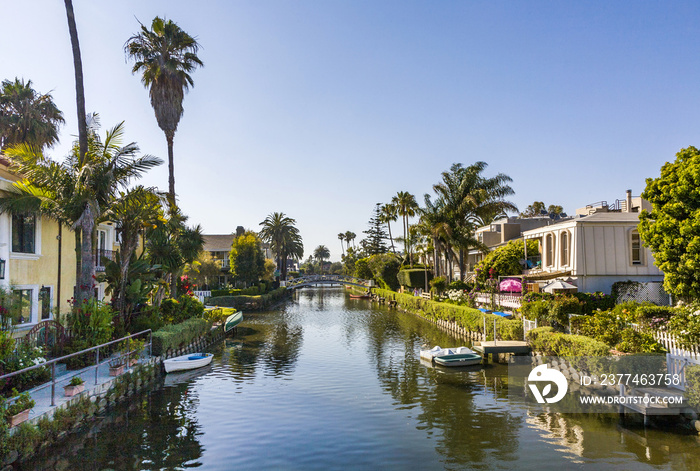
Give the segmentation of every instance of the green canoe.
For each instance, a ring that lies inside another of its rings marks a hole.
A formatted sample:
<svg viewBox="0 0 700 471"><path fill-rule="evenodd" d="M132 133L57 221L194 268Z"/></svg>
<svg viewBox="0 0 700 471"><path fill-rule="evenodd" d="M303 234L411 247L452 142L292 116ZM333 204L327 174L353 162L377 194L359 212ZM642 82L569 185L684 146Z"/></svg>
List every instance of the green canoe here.
<svg viewBox="0 0 700 471"><path fill-rule="evenodd" d="M239 324L243 319L243 313L239 311L229 316L226 320L224 324L224 328L225 332L229 332Z"/></svg>

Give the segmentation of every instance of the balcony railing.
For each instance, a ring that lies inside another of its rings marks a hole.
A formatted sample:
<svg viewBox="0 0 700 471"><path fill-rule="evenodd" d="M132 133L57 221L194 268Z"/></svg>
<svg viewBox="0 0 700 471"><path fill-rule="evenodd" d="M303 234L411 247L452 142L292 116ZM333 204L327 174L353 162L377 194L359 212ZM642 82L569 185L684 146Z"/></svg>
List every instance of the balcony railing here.
<svg viewBox="0 0 700 471"><path fill-rule="evenodd" d="M105 271L105 259L107 260L114 261L115 256L116 252L111 250L97 249L95 256L95 266L97 271Z"/></svg>

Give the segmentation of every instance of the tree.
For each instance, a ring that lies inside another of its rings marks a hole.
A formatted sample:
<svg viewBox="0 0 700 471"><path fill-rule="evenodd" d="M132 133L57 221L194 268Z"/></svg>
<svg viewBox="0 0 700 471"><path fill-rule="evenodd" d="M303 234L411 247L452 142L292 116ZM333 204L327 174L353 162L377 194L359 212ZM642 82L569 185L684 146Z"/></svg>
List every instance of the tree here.
<svg viewBox="0 0 700 471"><path fill-rule="evenodd" d="M65 122L62 112L56 107L50 94L39 94L33 89L31 80L26 81L15 78L14 82L7 80L2 81L0 92L0 149L8 146L25 143L40 147L51 147L58 142L58 127Z"/></svg>
<svg viewBox="0 0 700 471"><path fill-rule="evenodd" d="M403 238L405 242L409 242L407 234L409 225L408 218L416 215L419 208L414 196L408 192L400 191L392 199L391 203L395 206L397 214L403 218ZM403 250L407 253L410 261L411 253L410 242Z"/></svg>
<svg viewBox="0 0 700 471"><path fill-rule="evenodd" d="M264 221L259 224L263 227L259 234L261 239L270 243L270 248L275 255L277 260L277 269L280 270L281 278L286 280L287 270L287 259L291 257L297 260L303 258L303 243L298 230L295 226L296 222L293 218L289 218L283 213L276 212L269 215Z"/></svg>
<svg viewBox="0 0 700 471"><path fill-rule="evenodd" d="M246 231L243 235L236 237L233 241L229 255L230 265L230 272L234 280L249 284L255 284L264 274L264 270L265 260L261 245L261 241L256 234L250 231Z"/></svg>
<svg viewBox="0 0 700 471"><path fill-rule="evenodd" d="M0 209L10 212L20 213L27 212L46 216L63 224L69 225L76 235L76 273L78 300L86 300L94 297L94 286L95 266L93 243L97 224L120 194L134 178L139 178L146 171L162 163L161 159L148 155L137 157L139 149L134 142L121 147L124 130L124 122L107 131L104 141L98 136L99 121L95 115L90 121L88 136L88 151L82 160L79 155L79 146L74 146L72 154L61 164L50 159L35 147L24 144L7 148L6 155L10 161L10 168L24 178L14 184L11 192L0 199Z"/></svg>
<svg viewBox="0 0 700 471"><path fill-rule="evenodd" d="M362 232L368 235L365 241L365 248L368 255L381 254L386 253L388 250L385 241L388 237L383 227L381 220L381 205L377 203L368 224L369 226L368 230Z"/></svg>
<svg viewBox="0 0 700 471"><path fill-rule="evenodd" d="M642 197L651 203L652 212L644 210L640 213L639 234L643 242L654 254L655 264L664 272L664 290L684 300L697 300L700 296L700 184L700 151L692 146L678 151L675 161L665 163L658 178L648 178Z"/></svg>
<svg viewBox="0 0 700 471"><path fill-rule="evenodd" d="M345 256L344 245L343 247L343 242L345 239L345 233L339 233L338 236L339 241L340 239L341 245L341 257L343 257Z"/></svg>
<svg viewBox="0 0 700 471"><path fill-rule="evenodd" d="M356 235L355 233L350 231L346 231L345 234L345 239L347 242L348 245L351 241L353 243L353 247L355 246L354 241L355 237L356 239Z"/></svg>
<svg viewBox="0 0 700 471"><path fill-rule="evenodd" d="M83 76L82 63L77 30L73 8L72 4L72 0L64 0L66 10L74 62L74 69L76 88L76 97L78 128L78 160L82 161L85 157L88 151L88 124L86 110L83 80Z"/></svg>
<svg viewBox="0 0 700 471"><path fill-rule="evenodd" d="M551 215L561 215L562 212L563 214L563 207L560 205L549 205L547 209L547 212Z"/></svg>
<svg viewBox="0 0 700 471"><path fill-rule="evenodd" d="M398 219L398 215L396 205L389 203L381 206L380 222L388 224L387 225L390 242L390 247L392 252L395 253L394 240L392 236L390 224Z"/></svg>
<svg viewBox="0 0 700 471"><path fill-rule="evenodd" d="M476 279L479 284L483 285L489 279L498 279L499 276L520 275L525 267L520 263L525 257L525 253L523 239L511 241L505 245L497 248L488 254L482 261L477 264L476 271L477 275ZM537 240L528 240L527 253L537 253L539 249Z"/></svg>
<svg viewBox="0 0 700 471"><path fill-rule="evenodd" d="M195 39L184 31L173 21L155 17L152 22L150 30L142 24L140 32L130 37L125 46L126 55L135 61L132 73L141 72L143 85L149 88L150 99L159 127L165 134L168 147L169 182L169 197L171 206L176 205L174 175L173 138L184 111L183 105L184 93L195 85L190 74L198 66L204 66L196 54L200 46Z"/></svg>
<svg viewBox="0 0 700 471"><path fill-rule="evenodd" d="M210 253L203 250L194 261L186 265L183 271L184 276L185 274L192 283L203 289L210 288L212 284L218 284L218 277L221 273L221 268L219 263L213 259Z"/></svg>
<svg viewBox="0 0 700 471"><path fill-rule="evenodd" d="M324 245L319 245L314 251L314 256L319 262L320 270L320 274L323 274L323 260L330 256L330 252L328 248Z"/></svg>

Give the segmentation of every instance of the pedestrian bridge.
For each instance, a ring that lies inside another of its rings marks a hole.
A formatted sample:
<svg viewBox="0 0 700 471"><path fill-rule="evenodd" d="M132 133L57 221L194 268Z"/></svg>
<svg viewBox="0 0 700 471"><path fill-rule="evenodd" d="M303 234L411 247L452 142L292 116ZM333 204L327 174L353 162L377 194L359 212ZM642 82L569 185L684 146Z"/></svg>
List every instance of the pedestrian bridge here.
<svg viewBox="0 0 700 471"><path fill-rule="evenodd" d="M339 284L355 286L369 289L372 285L369 280L362 279L350 276L342 275L309 275L300 277L287 281L286 288L291 290L306 287L326 284L328 285Z"/></svg>

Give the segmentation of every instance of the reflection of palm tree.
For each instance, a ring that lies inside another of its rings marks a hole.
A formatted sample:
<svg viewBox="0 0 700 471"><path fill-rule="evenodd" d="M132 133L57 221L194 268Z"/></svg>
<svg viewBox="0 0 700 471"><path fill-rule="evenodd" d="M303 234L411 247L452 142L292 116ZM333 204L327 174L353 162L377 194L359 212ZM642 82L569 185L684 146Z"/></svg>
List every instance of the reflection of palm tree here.
<svg viewBox="0 0 700 471"><path fill-rule="evenodd" d="M168 148L169 184L169 196L171 207L175 204L174 164L173 151L173 139L184 110L182 105L184 94L194 83L190 74L198 66L203 66L202 62L196 55L199 45L195 39L184 31L174 22L157 17L152 20L151 30L141 24L141 31L130 38L125 45L125 50L128 56L135 60L132 73L141 72L143 85L149 88L150 101L155 113L158 125L165 134Z"/></svg>

